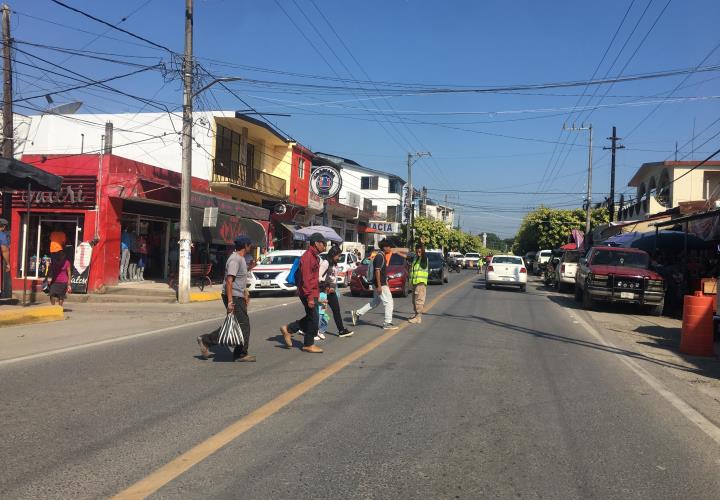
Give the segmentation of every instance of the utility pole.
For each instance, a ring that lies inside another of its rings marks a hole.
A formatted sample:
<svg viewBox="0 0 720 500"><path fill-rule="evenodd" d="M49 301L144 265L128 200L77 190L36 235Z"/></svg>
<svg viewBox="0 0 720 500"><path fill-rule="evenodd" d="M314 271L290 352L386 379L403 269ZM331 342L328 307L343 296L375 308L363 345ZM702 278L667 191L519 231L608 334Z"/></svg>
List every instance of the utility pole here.
<svg viewBox="0 0 720 500"><path fill-rule="evenodd" d="M12 40L10 32L10 7L6 4L2 4L2 11L3 62L3 126L2 157L12 159L14 155L14 127L13 123L12 86L11 47ZM4 218L11 222L11 195L9 191L3 193L2 213Z"/></svg>
<svg viewBox="0 0 720 500"><path fill-rule="evenodd" d="M409 214L406 235L406 244L409 249L412 243L411 239L414 216L414 210L413 197L414 195L412 183L412 164L418 159L424 156L431 156L431 152L418 152L414 153L408 153L407 156L408 180L408 190L407 194L410 209Z"/></svg>
<svg viewBox="0 0 720 500"><path fill-rule="evenodd" d="M182 138L182 158L180 224L178 288L178 302L182 304L190 302L191 268L191 244L190 215L191 209L190 205L192 168L192 141L193 77L194 65L192 53L193 49L193 0L186 0L185 17L185 41L183 65L183 115Z"/></svg>
<svg viewBox="0 0 720 500"><path fill-rule="evenodd" d="M607 139L611 141L611 147L604 147L603 150L611 150L611 170L610 189L609 212L610 212L609 219L611 223L614 220L615 212L615 184L616 162L616 149L624 149L624 145L617 145L617 143L621 138L617 137L615 125L612 130L612 136L607 138Z"/></svg>
<svg viewBox="0 0 720 500"><path fill-rule="evenodd" d="M579 127L576 127L574 123L571 127L566 127L564 123L563 130L576 131L589 131L588 169L587 179L586 218L586 226L585 233L586 235L590 233L591 225L592 195L592 153L593 131L592 123L587 126L583 124Z"/></svg>

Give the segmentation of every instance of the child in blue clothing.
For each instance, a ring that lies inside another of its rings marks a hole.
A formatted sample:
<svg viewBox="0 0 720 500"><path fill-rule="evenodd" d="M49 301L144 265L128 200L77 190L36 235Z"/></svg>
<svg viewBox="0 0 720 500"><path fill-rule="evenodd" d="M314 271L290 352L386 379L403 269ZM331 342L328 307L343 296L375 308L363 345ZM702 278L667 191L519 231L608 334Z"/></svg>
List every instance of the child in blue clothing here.
<svg viewBox="0 0 720 500"><path fill-rule="evenodd" d="M319 324L318 333L314 340L325 340L325 334L327 330L329 322L329 315L327 311L328 300L326 292L320 292L318 301L319 315Z"/></svg>

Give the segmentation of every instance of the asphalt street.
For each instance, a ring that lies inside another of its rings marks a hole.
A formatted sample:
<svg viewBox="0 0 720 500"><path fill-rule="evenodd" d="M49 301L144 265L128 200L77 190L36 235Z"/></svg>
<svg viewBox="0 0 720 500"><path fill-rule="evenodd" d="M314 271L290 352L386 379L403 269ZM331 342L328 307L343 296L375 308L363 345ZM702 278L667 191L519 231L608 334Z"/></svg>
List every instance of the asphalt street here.
<svg viewBox="0 0 720 500"><path fill-rule="evenodd" d="M258 355L258 363L233 363L229 352L221 348L213 361L197 357L197 327L180 327L152 335L0 366L2 441L0 452L0 496L4 498L100 498L115 495L261 408L287 393L296 395L252 422L245 431L181 473L168 472L152 491L152 498L653 498L713 499L720 495L720 447L584 329L532 282L526 293L499 289L488 291L474 273L452 274L450 285L430 287L428 299L436 301L421 325L412 325L383 338L381 309L375 310L350 338L327 337L324 355L311 355L282 347L277 327L301 313L300 304L252 313L251 353ZM410 316L411 299L396 299L397 323ZM342 296L343 310L360 306L366 299ZM384 342L348 361L347 357L380 338ZM299 393L292 391L309 380L322 380Z"/></svg>

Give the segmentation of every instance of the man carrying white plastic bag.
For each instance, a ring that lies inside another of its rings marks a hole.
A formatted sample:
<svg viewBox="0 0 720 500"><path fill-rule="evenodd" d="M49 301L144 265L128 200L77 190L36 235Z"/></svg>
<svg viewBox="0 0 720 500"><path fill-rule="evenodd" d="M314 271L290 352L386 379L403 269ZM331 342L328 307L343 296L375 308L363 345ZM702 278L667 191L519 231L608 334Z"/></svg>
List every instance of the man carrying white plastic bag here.
<svg viewBox="0 0 720 500"><path fill-rule="evenodd" d="M251 239L241 235L235 241L235 250L227 261L225 270L224 287L222 294L222 298L228 314L232 314L240 326L243 342L234 347L233 360L243 362L256 362L256 357L248 354L248 349L250 337L250 323L247 309L250 299L247 287L248 271L245 256L250 252L252 245ZM205 360L212 356L208 349L209 347L220 343L220 329L211 333L200 336L196 338L201 350L201 355ZM229 296L233 300L228 300Z"/></svg>

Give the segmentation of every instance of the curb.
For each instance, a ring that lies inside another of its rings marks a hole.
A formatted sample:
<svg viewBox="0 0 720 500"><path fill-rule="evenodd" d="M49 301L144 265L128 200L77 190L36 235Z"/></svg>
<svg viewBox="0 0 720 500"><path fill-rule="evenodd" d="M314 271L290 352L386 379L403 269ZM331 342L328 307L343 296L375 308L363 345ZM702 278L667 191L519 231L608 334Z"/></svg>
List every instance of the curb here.
<svg viewBox="0 0 720 500"><path fill-rule="evenodd" d="M203 302L219 300L221 299L221 291L213 291L211 292L190 292L190 302Z"/></svg>
<svg viewBox="0 0 720 500"><path fill-rule="evenodd" d="M59 306L34 306L27 308L19 308L15 310L5 311L0 311L0 327L5 326L10 326L33 323L56 321L65 319L63 308Z"/></svg>

